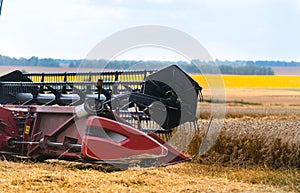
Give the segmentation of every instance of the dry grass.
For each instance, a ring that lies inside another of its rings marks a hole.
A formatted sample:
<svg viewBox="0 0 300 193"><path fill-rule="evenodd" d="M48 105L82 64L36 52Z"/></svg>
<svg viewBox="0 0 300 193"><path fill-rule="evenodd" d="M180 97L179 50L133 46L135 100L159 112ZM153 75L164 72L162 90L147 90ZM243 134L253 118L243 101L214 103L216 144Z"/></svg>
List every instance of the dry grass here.
<svg viewBox="0 0 300 193"><path fill-rule="evenodd" d="M0 161L0 191L3 192L283 192L290 191L297 192L299 189L299 171L295 171L285 170L275 171L265 168L247 168L249 169L220 167L219 165L203 165L196 163L186 163L168 167L144 169L134 168L123 171L105 171L100 167L96 167L92 168L86 165L59 161L51 161L47 163L14 162Z"/></svg>
<svg viewBox="0 0 300 193"><path fill-rule="evenodd" d="M254 165L259 165L274 168L300 168L300 131L299 129L300 119L294 116L288 117L272 117L256 118L248 117L229 119L225 120L224 125L216 142L212 149L200 158L200 163L212 164L217 163L228 166L240 166L244 167Z"/></svg>
<svg viewBox="0 0 300 193"><path fill-rule="evenodd" d="M236 99L239 97L243 97L252 102L260 101L263 105L247 105L243 104L237 105L227 104L226 114L224 124L214 147L204 156L199 160L203 163L210 164L217 163L228 166L241 166L246 167L250 165L256 165L265 166L273 168L300 168L300 132L299 128L300 122L300 109L298 105L291 106L290 103L300 104L299 97L299 91L291 91L269 90L262 92L262 90L245 89L241 90L230 90L226 92L229 99ZM204 104L200 110L200 118L207 119L211 114L210 110L211 104ZM207 128L207 121L201 121L201 128ZM283 100L274 100L280 96ZM277 102L279 105L270 105Z"/></svg>

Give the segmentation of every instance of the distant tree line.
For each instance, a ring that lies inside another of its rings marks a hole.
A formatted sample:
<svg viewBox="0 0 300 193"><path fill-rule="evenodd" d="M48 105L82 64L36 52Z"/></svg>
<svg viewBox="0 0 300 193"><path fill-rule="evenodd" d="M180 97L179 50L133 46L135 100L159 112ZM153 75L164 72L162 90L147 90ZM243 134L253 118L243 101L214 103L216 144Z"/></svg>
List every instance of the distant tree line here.
<svg viewBox="0 0 300 193"><path fill-rule="evenodd" d="M275 74L273 69L270 67L258 66L252 65L238 66L220 65L219 67L222 74L229 74L246 75L273 75Z"/></svg>
<svg viewBox="0 0 300 193"><path fill-rule="evenodd" d="M242 65L238 66L234 65L224 65L226 64L218 65L212 65L213 62L200 62L194 63L194 60L190 63L183 61L172 62L170 61L143 61L125 60L121 61L115 60L111 61L101 60L83 60L81 61L74 61L70 63L69 67L93 68L119 69L120 70L135 69L135 66L141 65L145 69L160 69L168 65L172 64L176 64L185 71L189 73L194 73L217 74L225 74L248 75L274 75L274 72L271 67L260 66L254 65Z"/></svg>
<svg viewBox="0 0 300 193"><path fill-rule="evenodd" d="M192 60L190 63L185 61L147 61L125 60L116 60L108 61L103 59L97 60L69 60L65 59L39 58L34 56L28 59L24 58L16 58L5 56L0 55L0 65L19 66L33 66L54 67L58 67L62 64L68 65L69 67L76 68L80 67L83 68L99 68L114 69L121 70L134 69L138 66L142 66L143 69L159 69L164 67L170 64L176 64L185 71L189 73L195 73L218 74L220 73L225 74L250 75L273 75L274 73L271 67L278 66L300 66L300 62L290 61L292 62L278 61L245 61L241 60L231 61L226 60L224 61L219 60L207 62L196 60Z"/></svg>
<svg viewBox="0 0 300 193"><path fill-rule="evenodd" d="M183 68L186 72L193 73L215 74L222 74L241 75L275 75L274 70L270 67L259 66L255 66L245 65L241 66L221 65L216 66L218 65L201 64L196 67L195 65L188 65L180 67Z"/></svg>
<svg viewBox="0 0 300 193"><path fill-rule="evenodd" d="M50 58L44 59L39 59L38 57L34 57L34 56L28 59L24 58L20 58L18 59L6 56L4 56L0 55L0 66L36 66L53 67L59 67L60 63L59 62L55 60Z"/></svg>
<svg viewBox="0 0 300 193"><path fill-rule="evenodd" d="M245 65L254 66L258 66L275 67L295 67L299 66L300 68L300 62L292 61L288 62L284 61L267 61L263 60L253 61L248 61L240 60L232 61L224 60L226 61L217 60L215 61L217 65L225 65L240 66Z"/></svg>

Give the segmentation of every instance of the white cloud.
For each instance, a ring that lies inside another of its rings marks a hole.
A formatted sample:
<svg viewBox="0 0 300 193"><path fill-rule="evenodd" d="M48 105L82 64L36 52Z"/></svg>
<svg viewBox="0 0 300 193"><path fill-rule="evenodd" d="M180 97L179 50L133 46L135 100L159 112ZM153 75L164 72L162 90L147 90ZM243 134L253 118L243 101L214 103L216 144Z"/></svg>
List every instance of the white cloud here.
<svg viewBox="0 0 300 193"><path fill-rule="evenodd" d="M126 9L121 7L103 6L94 5L85 0L45 0L41 1L37 0L17 0L12 2L7 1L1 20L0 42L2 42L0 46L0 54L15 55L29 57L33 55L37 55L43 57L74 57L74 53L82 53L79 57L83 57L95 43L101 39L90 40L97 32L100 34L113 22L117 22L126 18ZM92 41L88 49L85 43ZM81 46L86 48L85 52L82 50Z"/></svg>

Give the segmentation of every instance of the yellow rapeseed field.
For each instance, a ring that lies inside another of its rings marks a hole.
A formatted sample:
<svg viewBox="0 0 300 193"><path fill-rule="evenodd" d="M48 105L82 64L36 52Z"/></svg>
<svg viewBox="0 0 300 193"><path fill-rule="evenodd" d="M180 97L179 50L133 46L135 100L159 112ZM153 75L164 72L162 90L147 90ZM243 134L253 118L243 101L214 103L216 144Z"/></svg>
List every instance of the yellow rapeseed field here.
<svg viewBox="0 0 300 193"><path fill-rule="evenodd" d="M276 89L300 89L300 76L282 76L276 75L272 76L262 75L202 75L196 74L198 75L191 75L194 80L196 80L199 84L205 88L209 88L209 82L212 80L218 80L223 82L225 88L264 88L271 89L269 88Z"/></svg>

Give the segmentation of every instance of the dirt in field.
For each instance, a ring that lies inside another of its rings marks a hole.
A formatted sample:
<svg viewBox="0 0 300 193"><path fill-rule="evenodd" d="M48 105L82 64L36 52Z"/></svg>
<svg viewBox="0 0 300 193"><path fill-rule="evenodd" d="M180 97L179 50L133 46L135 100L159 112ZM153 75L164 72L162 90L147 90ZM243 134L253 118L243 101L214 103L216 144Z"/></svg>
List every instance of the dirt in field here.
<svg viewBox="0 0 300 193"><path fill-rule="evenodd" d="M300 74L300 67L272 67L273 71L274 69L275 75L295 75L299 76Z"/></svg>
<svg viewBox="0 0 300 193"><path fill-rule="evenodd" d="M220 112L225 111L225 112L222 116L226 118L239 118L247 116L252 117L258 117L256 118L264 117L277 116L279 117L300 116L300 90L293 90L251 89L226 89L226 96L224 101L218 101L213 103L207 99L209 99L212 97L211 93L203 93L205 102L198 103L198 116L202 119L208 119L212 115L212 111Z"/></svg>
<svg viewBox="0 0 300 193"><path fill-rule="evenodd" d="M242 102L239 104L243 104L243 102L248 103L246 102L261 104L267 106L276 107L300 107L300 90L283 90L277 89L279 90L273 89L226 89L226 100L230 102Z"/></svg>
<svg viewBox="0 0 300 193"><path fill-rule="evenodd" d="M262 106L271 107L300 107L300 89L291 90L293 89L226 89L224 92L226 101L228 106L253 106L258 107ZM213 93L208 90L204 90L203 93L204 99L207 100L211 99L213 97Z"/></svg>

